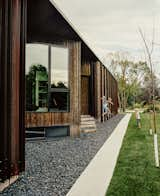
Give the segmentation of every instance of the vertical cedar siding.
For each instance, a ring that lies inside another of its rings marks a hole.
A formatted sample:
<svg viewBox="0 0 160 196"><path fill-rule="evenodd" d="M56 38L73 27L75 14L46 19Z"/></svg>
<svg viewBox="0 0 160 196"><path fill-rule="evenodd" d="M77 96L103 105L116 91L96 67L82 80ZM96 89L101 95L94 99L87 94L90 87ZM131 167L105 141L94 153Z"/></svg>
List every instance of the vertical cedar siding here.
<svg viewBox="0 0 160 196"><path fill-rule="evenodd" d="M75 42L71 44L69 44L69 46L72 52L71 58L70 79L70 132L71 136L76 136L80 134L80 123L81 105L81 43L79 42Z"/></svg>
<svg viewBox="0 0 160 196"><path fill-rule="evenodd" d="M101 62L97 61L94 66L95 66L94 78L95 82L95 117L100 123L101 119L101 68L100 63Z"/></svg>
<svg viewBox="0 0 160 196"><path fill-rule="evenodd" d="M69 80L70 100L70 108L69 112L45 112L47 113L39 112L27 112L26 110L25 121L25 126L28 127L44 127L60 125L70 125L70 135L73 136L77 136L79 135L79 131L81 104L81 43L79 42L66 42L60 44L69 47Z"/></svg>
<svg viewBox="0 0 160 196"><path fill-rule="evenodd" d="M96 84L98 84L98 81L100 82L100 97L106 96L106 98L111 97L114 105L109 104L111 111L114 115L117 114L118 108L118 102L117 81L115 79L107 69L105 66L100 63L100 73L96 72L98 73L95 73L95 83ZM102 113L102 100L100 105L97 99L96 100L97 107L95 111L96 111L96 115L95 115L97 119L99 119L100 113L100 109ZM97 85L96 85L95 86L95 90L97 95L98 93L98 89ZM98 80L98 75L100 75L100 79ZM97 67L96 65L96 69L97 71ZM99 106L99 110L98 108ZM97 77L96 75L97 74Z"/></svg>
<svg viewBox="0 0 160 196"><path fill-rule="evenodd" d="M95 93L96 95L95 90L95 80L94 76L95 68L95 63L91 62L91 68L90 83L90 100L89 101L90 105L89 103L90 111L90 115L94 117L95 117Z"/></svg>
<svg viewBox="0 0 160 196"><path fill-rule="evenodd" d="M81 97L81 74L86 74L90 75L91 95L91 105L90 112L99 122L101 119L102 106L101 97L104 95L112 97L114 104L112 107L112 112L117 113L118 103L117 91L118 89L116 81L105 67L100 62L92 60L81 69L81 46L82 40L76 39L80 41L63 41L62 45L68 46L70 52L69 61L69 73L70 107L70 112L51 112L45 113L25 112L25 54L26 32L26 13L27 9L26 0L1 0L0 3L0 104L1 108L0 119L0 180L4 181L12 176L17 175L25 169L25 127L32 127L62 125L70 125L70 136L78 136L80 133Z"/></svg>

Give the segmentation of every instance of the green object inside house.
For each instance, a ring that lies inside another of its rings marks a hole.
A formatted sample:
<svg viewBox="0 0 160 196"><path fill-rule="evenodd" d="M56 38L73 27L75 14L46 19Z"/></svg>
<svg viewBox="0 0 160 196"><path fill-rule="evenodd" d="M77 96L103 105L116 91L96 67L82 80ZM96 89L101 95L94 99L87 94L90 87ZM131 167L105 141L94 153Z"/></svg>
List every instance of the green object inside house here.
<svg viewBox="0 0 160 196"><path fill-rule="evenodd" d="M48 77L47 72L41 71L36 71L36 84L35 88L36 88L35 92L36 96L36 106L38 107L37 111L41 112L45 112L45 111L47 112L48 95Z"/></svg>

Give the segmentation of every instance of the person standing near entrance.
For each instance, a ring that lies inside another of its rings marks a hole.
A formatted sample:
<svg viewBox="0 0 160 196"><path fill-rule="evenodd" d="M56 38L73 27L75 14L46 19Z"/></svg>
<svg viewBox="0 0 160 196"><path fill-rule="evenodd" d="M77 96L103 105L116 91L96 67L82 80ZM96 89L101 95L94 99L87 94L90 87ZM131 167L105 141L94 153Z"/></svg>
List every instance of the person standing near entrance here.
<svg viewBox="0 0 160 196"><path fill-rule="evenodd" d="M102 103L103 109L102 107L103 111L103 115L102 113L103 116L107 114L107 116L108 118L111 113L109 106L109 104L112 104L113 105L112 99L109 97L107 101L106 96L104 96L100 99L102 99Z"/></svg>
<svg viewBox="0 0 160 196"><path fill-rule="evenodd" d="M103 96L102 99L103 109L103 113L107 113L108 109L108 104L105 96Z"/></svg>

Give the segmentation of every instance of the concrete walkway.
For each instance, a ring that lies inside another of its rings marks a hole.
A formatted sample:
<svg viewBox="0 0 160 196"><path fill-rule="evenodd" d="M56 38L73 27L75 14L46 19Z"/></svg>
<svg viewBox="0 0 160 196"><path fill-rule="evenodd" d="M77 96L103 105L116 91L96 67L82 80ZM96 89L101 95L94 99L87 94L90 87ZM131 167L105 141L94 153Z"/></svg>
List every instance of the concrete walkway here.
<svg viewBox="0 0 160 196"><path fill-rule="evenodd" d="M115 129L111 135L104 144L81 175L77 180L68 193L67 196L90 196L88 195L95 196L104 196L110 183L116 164L119 153L123 140L126 131L128 126L129 121L131 117L131 114L126 114L125 116L120 122Z"/></svg>

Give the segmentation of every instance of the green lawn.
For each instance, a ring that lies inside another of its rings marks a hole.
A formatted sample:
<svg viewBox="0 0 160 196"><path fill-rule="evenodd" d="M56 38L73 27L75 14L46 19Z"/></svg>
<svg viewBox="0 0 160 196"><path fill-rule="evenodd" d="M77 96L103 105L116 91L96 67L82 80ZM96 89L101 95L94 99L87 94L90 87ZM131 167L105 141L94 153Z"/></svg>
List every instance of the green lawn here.
<svg viewBox="0 0 160 196"><path fill-rule="evenodd" d="M153 140L153 136L149 136L149 125L148 114L141 115L142 121L142 128L138 129L135 122L134 115L133 115L129 124L127 132L125 136L118 160L110 185L107 192L106 196L160 196L160 168L155 167L154 157ZM157 115L158 135L159 149L160 153L160 115Z"/></svg>

